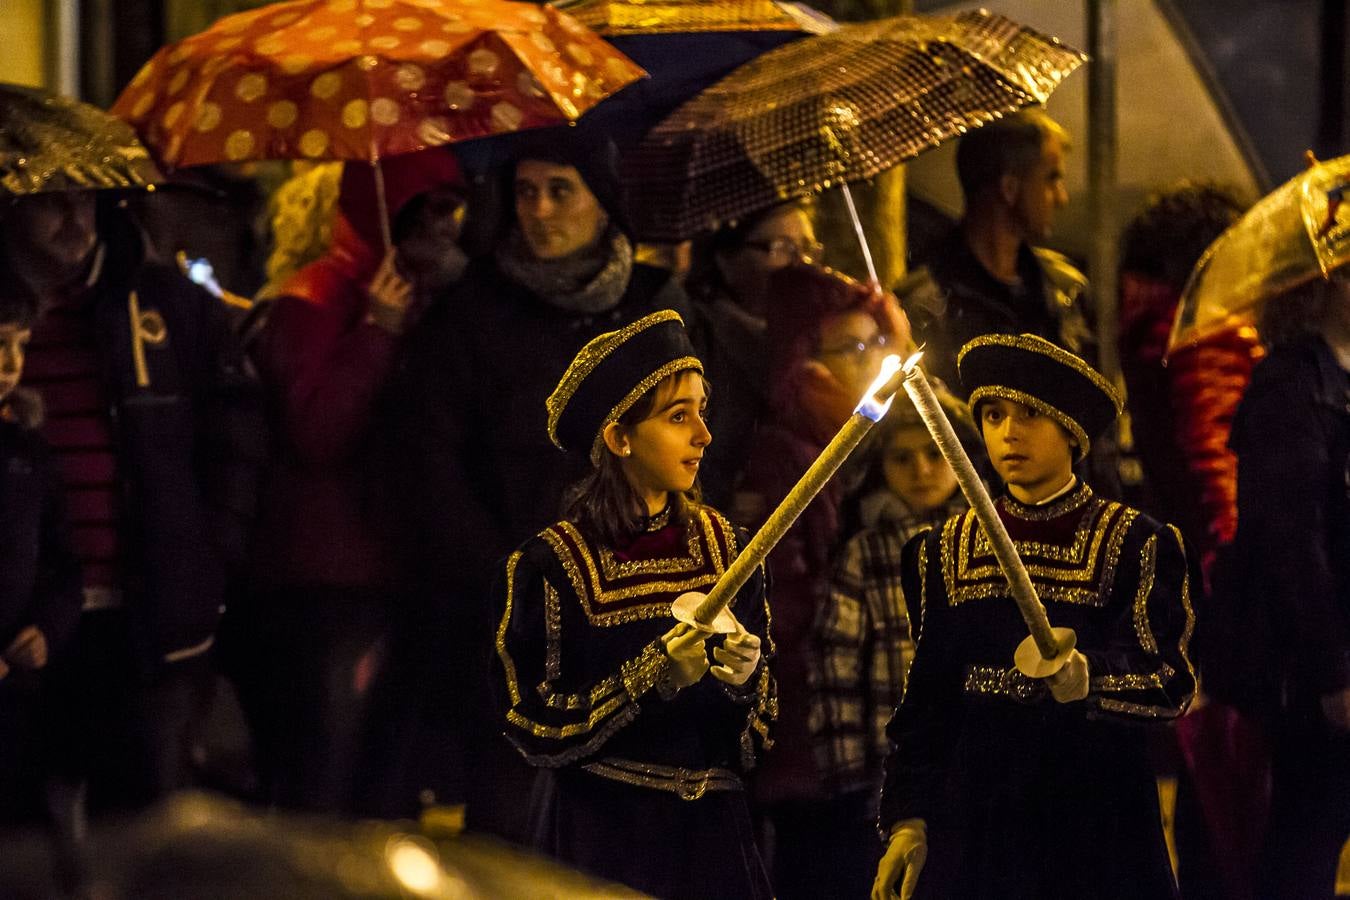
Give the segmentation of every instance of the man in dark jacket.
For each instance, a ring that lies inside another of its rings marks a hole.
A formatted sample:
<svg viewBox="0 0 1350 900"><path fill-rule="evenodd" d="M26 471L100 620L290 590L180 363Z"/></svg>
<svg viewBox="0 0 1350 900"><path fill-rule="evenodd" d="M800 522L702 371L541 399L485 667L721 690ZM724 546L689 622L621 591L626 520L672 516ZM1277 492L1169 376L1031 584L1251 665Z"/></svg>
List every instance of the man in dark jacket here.
<svg viewBox="0 0 1350 900"><path fill-rule="evenodd" d="M575 128L565 133L523 140L506 175L512 213L492 254L471 263L462 280L435 303L406 338L406 352L391 387L384 467L421 583L429 588L428 604L420 612L420 631L461 642L441 655L462 661L463 670L445 673L437 680L454 686L445 703L463 707L465 693L475 699L477 719L462 727L489 739L473 750L474 784L445 784L452 795L468 789L470 825L523 840L526 771L514 758L514 751L497 735L488 694L487 668L492 642L487 590L499 561L520 542L557 519L565 489L585 474L586 453L568 467L560 465L545 426L545 401L576 352L589 340L666 307L688 316L686 297L667 271L635 263L624 215L612 143ZM496 779L486 767L519 769Z"/></svg>
<svg viewBox="0 0 1350 900"><path fill-rule="evenodd" d="M69 664L56 673L66 703L71 775L88 780L94 804L140 804L187 781L190 733L210 683L209 657L231 567L242 561L264 431L257 391L244 372L241 354L218 302L171 267L151 261L137 225L118 208L98 205L90 192L59 192L16 199L0 218L0 272L37 298L41 314L29 351L27 383L41 395L49 413L45 430L71 511L76 550L84 569L83 608Z"/></svg>
<svg viewBox="0 0 1350 900"><path fill-rule="evenodd" d="M957 386L956 353L970 338L989 333L1030 333L1046 338L1092 363L1096 355L1095 338L1088 318L1086 279L1063 255L1035 246L1050 237L1056 213L1068 202L1064 168L1070 140L1066 131L1040 110L1026 110L1003 118L971 132L962 139L957 153L957 168L966 206L962 221L929 254L914 263L927 268L932 280L901 297L917 342L925 347L924 368L947 384Z"/></svg>

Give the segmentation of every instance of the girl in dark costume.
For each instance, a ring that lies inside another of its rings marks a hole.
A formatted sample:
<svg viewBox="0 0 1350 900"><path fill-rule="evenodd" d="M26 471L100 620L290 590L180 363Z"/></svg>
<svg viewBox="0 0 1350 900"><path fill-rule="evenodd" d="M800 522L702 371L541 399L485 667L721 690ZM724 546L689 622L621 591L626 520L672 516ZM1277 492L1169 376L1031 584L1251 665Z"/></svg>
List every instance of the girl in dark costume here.
<svg viewBox="0 0 1350 900"><path fill-rule="evenodd" d="M695 486L700 461L711 438L704 423L708 391L679 315L667 309L595 338L579 352L547 403L550 439L569 452L589 453L594 469L575 491L564 517L510 554L500 586L501 618L495 643L506 690L505 733L530 764L541 768L532 818L538 849L590 872L664 898L769 898L770 890L753 839L741 777L768 743L767 727L776 710L774 682L765 663L771 651L762 571L753 576L731 604L741 630L721 638L674 622L670 605L682 592L709 592L745 541L720 513L699 503Z"/></svg>

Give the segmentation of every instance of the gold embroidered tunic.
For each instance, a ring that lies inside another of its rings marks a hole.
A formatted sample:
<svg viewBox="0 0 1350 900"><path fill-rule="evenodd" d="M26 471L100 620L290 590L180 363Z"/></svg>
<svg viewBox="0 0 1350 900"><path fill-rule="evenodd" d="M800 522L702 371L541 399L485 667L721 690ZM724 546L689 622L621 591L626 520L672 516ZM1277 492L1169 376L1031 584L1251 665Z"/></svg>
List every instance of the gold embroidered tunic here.
<svg viewBox="0 0 1350 900"><path fill-rule="evenodd" d="M1083 484L1042 508L1023 505L1006 496L996 503L1053 624L1073 628L1089 665L1090 693L1082 702L1056 703L1043 683L1025 677L1013 667L1013 650L1028 633L989 545L972 512L958 515L909 543L901 566L906 596L919 598L923 618L907 691L888 732L896 748L887 762L880 821L883 832L905 818L924 818L929 826L930 858L919 882L924 895L948 897L1171 896L1171 876L1159 822L1156 792L1139 722L1171 720L1186 710L1196 684L1188 646L1195 625L1190 592L1198 582L1179 532L1121 504L1098 498Z"/></svg>
<svg viewBox="0 0 1350 900"><path fill-rule="evenodd" d="M711 507L695 506L686 525L670 525L642 535L621 551L595 544L569 522L555 523L511 555L506 564L503 611L496 642L507 694L506 735L532 765L548 767L604 763L602 776L634 783L634 765L699 772L718 769L728 774L749 769L766 740L776 704L773 678L764 662L744 687L732 687L709 676L676 694L662 685L669 664L658 639L676 624L669 611L673 599L687 591L708 592L739 550L736 529ZM746 629L762 637L766 661L771 654L763 574L758 572L741 591L730 606Z"/></svg>

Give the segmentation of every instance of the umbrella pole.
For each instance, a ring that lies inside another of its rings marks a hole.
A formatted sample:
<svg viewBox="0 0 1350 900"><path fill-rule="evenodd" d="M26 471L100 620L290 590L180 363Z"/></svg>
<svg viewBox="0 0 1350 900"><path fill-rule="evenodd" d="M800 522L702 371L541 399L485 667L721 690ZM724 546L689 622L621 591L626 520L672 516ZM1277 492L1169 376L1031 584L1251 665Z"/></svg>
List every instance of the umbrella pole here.
<svg viewBox="0 0 1350 900"><path fill-rule="evenodd" d="M372 164L377 202L377 212L384 251L386 255L392 247L392 241L391 226L385 188L385 184L380 161L377 157Z"/></svg>
<svg viewBox="0 0 1350 900"><path fill-rule="evenodd" d="M870 248L848 184L845 182L840 185L845 202L860 245L868 272L871 284L877 287L881 287Z"/></svg>

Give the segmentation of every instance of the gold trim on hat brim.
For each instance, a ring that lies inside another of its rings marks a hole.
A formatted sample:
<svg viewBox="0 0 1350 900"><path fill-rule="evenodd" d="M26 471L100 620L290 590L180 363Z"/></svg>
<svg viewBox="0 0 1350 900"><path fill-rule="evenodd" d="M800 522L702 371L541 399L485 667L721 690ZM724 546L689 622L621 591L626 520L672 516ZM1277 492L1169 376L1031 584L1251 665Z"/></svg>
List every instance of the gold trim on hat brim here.
<svg viewBox="0 0 1350 900"><path fill-rule="evenodd" d="M1082 426L1071 417L1055 407L1025 392L1000 385L986 385L975 389L971 394L969 405L973 413L983 399L998 398L1018 403L1035 409L1049 417L1062 427L1079 442L1078 452L1074 460L1076 462L1086 457L1090 449L1090 441ZM977 416L977 425L983 437L981 419Z"/></svg>
<svg viewBox="0 0 1350 900"><path fill-rule="evenodd" d="M557 435L557 429L561 416L580 385L606 357L632 337L652 326L670 321L678 322L683 326L683 320L675 310L660 310L614 331L601 334L589 341L578 353L563 375L558 385L546 400L546 408L548 413L547 430L551 442L560 449L564 449Z"/></svg>
<svg viewBox="0 0 1350 900"><path fill-rule="evenodd" d="M1017 335L999 334L989 334L973 338L962 347L957 356L958 371L964 357L973 349L988 346L1006 346L1046 356L1084 376L1108 397L1118 417L1124 411L1124 400L1117 388L1101 374L1080 357L1043 338L1028 334Z"/></svg>
<svg viewBox="0 0 1350 900"><path fill-rule="evenodd" d="M665 364L643 379L613 408L603 421L594 439L590 454L590 460L594 466L598 466L604 449L603 437L604 429L609 425L618 421L643 395L669 376L686 371L696 371L703 375L703 365L697 357L685 356Z"/></svg>

